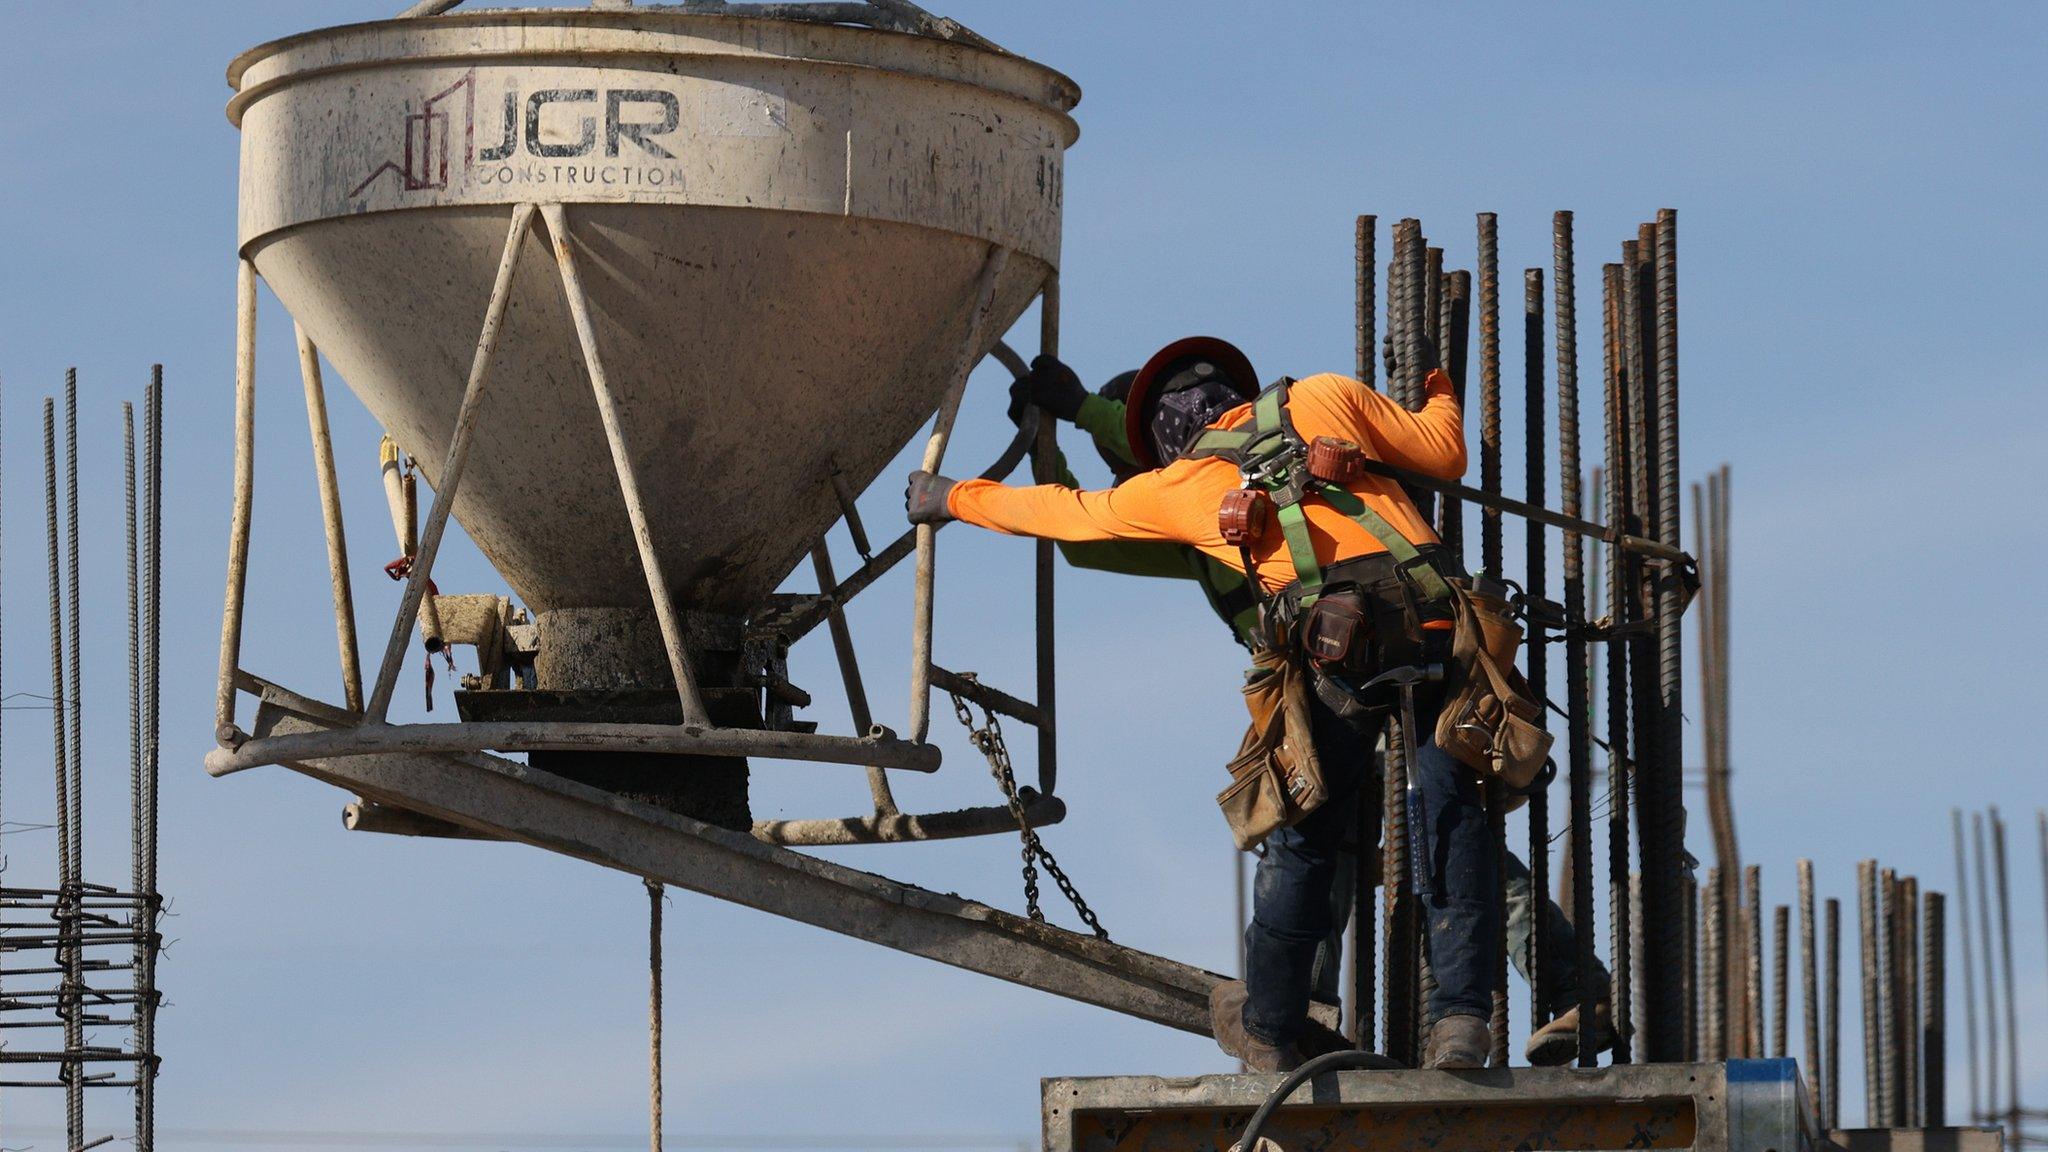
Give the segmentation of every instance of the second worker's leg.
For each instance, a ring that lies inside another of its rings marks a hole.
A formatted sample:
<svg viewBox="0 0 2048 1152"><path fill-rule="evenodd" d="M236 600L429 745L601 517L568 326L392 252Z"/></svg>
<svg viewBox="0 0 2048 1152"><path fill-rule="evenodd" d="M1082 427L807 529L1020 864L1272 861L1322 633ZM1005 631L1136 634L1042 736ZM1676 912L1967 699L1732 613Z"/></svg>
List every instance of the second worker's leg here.
<svg viewBox="0 0 2048 1152"><path fill-rule="evenodd" d="M1492 1000L1492 962L1500 929L1499 911L1495 904L1495 855L1479 785L1473 772L1438 747L1426 734L1414 758L1413 770L1429 832L1430 859L1426 862L1425 890L1421 894L1430 963L1437 987L1427 1007L1431 1026L1430 1063L1438 1067L1475 1067L1483 1065ZM1417 716L1419 735L1433 731L1433 712Z"/></svg>

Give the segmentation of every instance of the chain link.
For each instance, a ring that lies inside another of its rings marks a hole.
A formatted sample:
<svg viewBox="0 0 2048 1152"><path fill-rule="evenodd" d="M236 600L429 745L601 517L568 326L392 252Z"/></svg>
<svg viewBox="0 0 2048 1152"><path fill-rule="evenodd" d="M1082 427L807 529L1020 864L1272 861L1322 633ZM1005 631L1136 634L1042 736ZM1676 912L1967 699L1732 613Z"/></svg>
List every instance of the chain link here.
<svg viewBox="0 0 2048 1152"><path fill-rule="evenodd" d="M1092 909L1030 825L1015 777L1010 756L997 715L984 704L982 726L976 727L968 702L958 693L949 693L956 717L967 732L970 742L984 755L1018 826L1021 843L1021 865L1028 918L1041 923L1046 919L1040 906L1039 865L1048 873L1084 923L1098 939L1111 940ZM971 672L961 676L971 682L978 682Z"/></svg>

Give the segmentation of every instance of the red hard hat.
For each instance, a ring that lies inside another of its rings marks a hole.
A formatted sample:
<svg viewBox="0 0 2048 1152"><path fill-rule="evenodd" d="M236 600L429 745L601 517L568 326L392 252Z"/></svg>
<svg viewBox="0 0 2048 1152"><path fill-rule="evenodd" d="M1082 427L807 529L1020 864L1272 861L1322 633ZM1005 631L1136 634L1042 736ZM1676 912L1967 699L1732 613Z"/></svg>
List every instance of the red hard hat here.
<svg viewBox="0 0 2048 1152"><path fill-rule="evenodd" d="M1208 336L1190 336L1169 344L1154 354L1138 372L1125 399L1126 410L1125 429L1129 448L1134 458L1148 469L1160 466L1146 433L1154 392L1172 366L1189 358L1211 361L1223 371L1229 384L1248 401L1255 399L1260 390L1252 364L1244 353L1228 341Z"/></svg>

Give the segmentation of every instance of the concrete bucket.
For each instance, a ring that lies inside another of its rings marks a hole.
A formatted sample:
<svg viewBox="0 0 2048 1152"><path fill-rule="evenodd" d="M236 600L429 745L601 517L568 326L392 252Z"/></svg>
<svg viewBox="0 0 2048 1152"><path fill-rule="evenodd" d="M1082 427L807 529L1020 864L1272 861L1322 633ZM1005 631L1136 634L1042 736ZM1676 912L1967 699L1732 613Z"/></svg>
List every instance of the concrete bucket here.
<svg viewBox="0 0 2048 1152"><path fill-rule="evenodd" d="M978 359L1028 304L1059 252L1062 149L1074 139L1072 82L1017 56L898 33L813 23L627 9L614 11L481 11L333 28L266 44L235 61L230 115L242 128L240 246L276 295L431 484L448 448L515 204L564 204L601 366L614 397L657 557L680 604L740 614L757 606L836 517L831 470L862 488L933 412L968 339L979 274L994 247L1008 256L970 354ZM647 605L649 596L571 314L542 228L522 241L454 515L520 597L536 610Z"/></svg>
<svg viewBox="0 0 2048 1152"><path fill-rule="evenodd" d="M254 281L260 276L296 320L312 400L322 352L436 493L416 535L401 529L413 570L373 691L363 693L343 569L335 583L351 724L320 737L343 753L524 751L536 767L736 829L748 828L745 755L868 764L879 804L875 819L850 834L836 821L822 838L912 838L878 777L881 767L933 769L920 703L907 742L877 727L855 701L856 736L821 736L791 714L809 697L785 678L787 645L839 609L845 587L794 606L771 593L807 554L829 580L819 540L935 410L937 439L948 430L966 373L1052 279L1059 252L1063 151L1075 139L1073 82L901 1L867 7L840 3L465 11L311 31L250 50L231 65L229 117L242 129L240 211L244 424L253 424ZM384 724L412 624L478 618L475 602L486 601L477 644L481 671L456 697L464 725ZM451 514L534 616L529 630L496 597L448 597L429 590L434 555ZM236 726L233 695L255 680L240 670L241 559L232 566L218 723L233 766L293 759ZM846 582L863 587L912 549L908 538L874 557L851 519L866 566ZM247 554L246 473L241 476L235 550ZM331 551L341 556L338 498L328 508ZM929 563L922 564L919 602L928 638ZM912 679L927 687L935 672L921 659Z"/></svg>

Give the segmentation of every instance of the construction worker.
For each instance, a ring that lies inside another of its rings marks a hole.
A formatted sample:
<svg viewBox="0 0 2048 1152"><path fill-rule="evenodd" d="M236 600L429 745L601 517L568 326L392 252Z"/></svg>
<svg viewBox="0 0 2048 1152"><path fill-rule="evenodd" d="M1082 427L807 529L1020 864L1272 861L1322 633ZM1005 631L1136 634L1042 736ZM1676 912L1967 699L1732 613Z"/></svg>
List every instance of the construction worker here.
<svg viewBox="0 0 2048 1152"><path fill-rule="evenodd" d="M1227 496L1244 488L1240 468L1224 455L1190 454L1209 429L1264 435L1270 421L1247 401L1258 385L1242 355L1224 342L1197 338L1162 349L1133 380L1126 414L1142 464L1157 465L1111 490L1087 492L1049 485L1018 488L916 472L906 489L906 513L914 524L959 519L1001 532L1070 541L1133 540L1186 544L1245 573L1285 627L1304 597L1305 574L1313 568L1318 588L1336 579L1363 599L1362 618L1390 623L1368 637L1390 671L1424 666L1427 626L1449 618L1447 581L1459 574L1425 517L1398 485L1366 472L1287 505L1286 530L1231 545L1218 518ZM1246 940L1247 978L1243 987L1221 984L1210 1005L1218 1044L1256 1070L1280 1070L1299 1064L1315 953L1331 930L1330 897L1353 792L1370 776L1376 734L1388 711L1384 695L1368 701L1364 677L1319 676L1307 704L1327 802L1267 836ZM1441 694L1424 685L1410 739L1416 838L1429 846L1417 856L1427 947L1436 986L1428 1005L1427 1068L1483 1068L1490 1048L1491 964L1500 925L1493 851L1476 776L1434 743L1434 721ZM1456 479L1467 466L1461 413L1450 379L1429 363L1422 410L1411 413L1358 382L1332 374L1312 376L1276 393L1272 404L1292 441L1324 439L1426 475Z"/></svg>
<svg viewBox="0 0 2048 1152"><path fill-rule="evenodd" d="M1185 545L1115 540L1059 543L1062 554L1074 566L1125 574L1194 579L1239 643L1249 649L1256 641L1258 603L1240 571ZM1085 430L1118 484L1141 471L1128 438L1125 398L1138 372L1122 372L1092 394L1066 366L1042 358L1012 389L1011 419L1017 421L1028 404ZM1547 897L1538 912L1527 867L1510 851L1504 860L1505 922L1510 957L1525 979L1529 978L1533 936L1540 913L1546 955L1560 958L1575 955L1575 932L1561 909ZM1557 963L1544 983L1548 1021L1531 1036L1524 1053L1532 1064L1566 1064L1577 1056L1579 989L1575 965ZM1311 985L1315 996L1334 1001L1339 995L1342 925L1350 916L1354 870L1349 861L1340 859L1332 892L1331 930L1319 948L1312 968ZM1596 963L1596 1033L1601 1051L1612 1044L1607 997L1608 973ZM1069 488L1080 487L1062 459L1057 462L1058 482Z"/></svg>
<svg viewBox="0 0 2048 1152"><path fill-rule="evenodd" d="M1546 896L1538 908L1528 866L1510 850L1503 859L1504 922L1511 961L1526 981L1531 975L1534 936L1540 914L1545 955L1554 958L1544 981L1544 1006L1548 1020L1529 1037L1524 1056L1534 1065L1561 1065L1577 1056L1580 994L1576 965L1557 961L1576 955L1576 932L1561 908ZM1146 541L1060 541L1060 554L1076 567L1121 574L1194 580L1239 644L1250 650L1257 641L1259 604L1242 572L1190 546ZM1118 485L1142 471L1128 437L1126 398L1137 371L1118 373L1095 392L1089 392L1070 368L1043 356L1011 387L1010 419L1019 423L1027 405L1089 432L1093 446ZM1341 853L1332 889L1330 930L1319 947L1311 971L1312 995L1331 1003L1339 999L1343 927L1352 912L1355 867ZM1596 1038L1600 1052L1612 1046L1608 972L1595 960ZM1055 463L1056 482L1067 488L1080 488L1062 453ZM1351 848L1372 852L1371 842ZM1378 787L1376 777L1365 786Z"/></svg>

